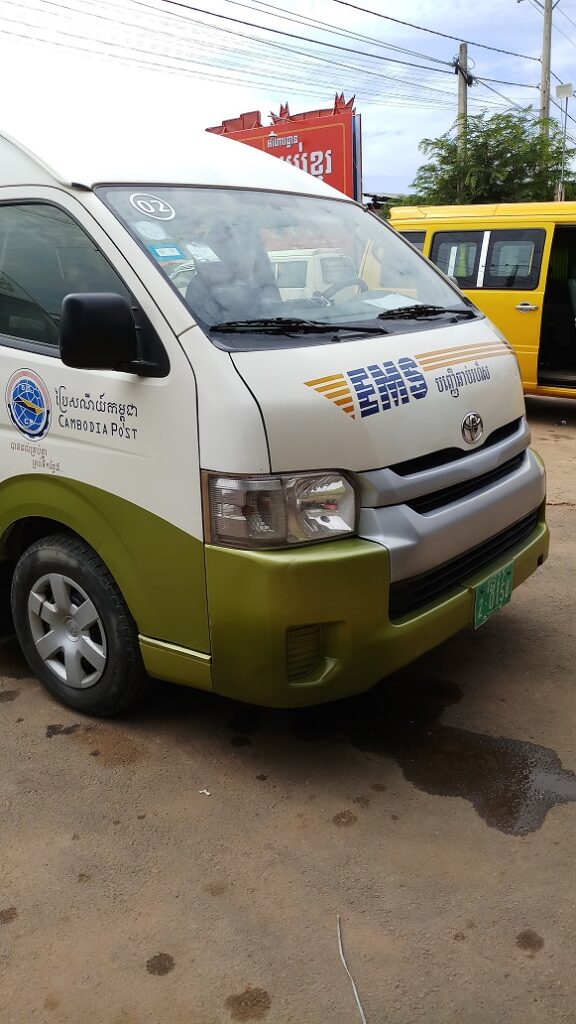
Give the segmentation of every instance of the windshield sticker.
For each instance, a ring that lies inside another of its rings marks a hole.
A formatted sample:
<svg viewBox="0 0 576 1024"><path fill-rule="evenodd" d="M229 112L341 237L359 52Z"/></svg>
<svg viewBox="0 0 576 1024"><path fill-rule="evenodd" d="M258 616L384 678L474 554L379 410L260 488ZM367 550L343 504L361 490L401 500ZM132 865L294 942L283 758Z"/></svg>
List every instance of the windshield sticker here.
<svg viewBox="0 0 576 1024"><path fill-rule="evenodd" d="M172 220L175 216L175 211L171 205L164 200L152 194L141 192L132 194L129 200L132 206L142 214L157 220Z"/></svg>
<svg viewBox="0 0 576 1024"><path fill-rule="evenodd" d="M17 430L26 437L32 440L39 440L47 434L51 423L51 403L48 389L37 373L28 369L19 369L9 379L6 391L6 404L12 423Z"/></svg>
<svg viewBox="0 0 576 1024"><path fill-rule="evenodd" d="M134 229L144 238L151 241L160 241L166 239L166 231L161 224L158 224L152 221L142 221L134 223Z"/></svg>
<svg viewBox="0 0 576 1024"><path fill-rule="evenodd" d="M201 262L220 262L220 259L216 253L207 245L199 243L191 243L186 244L186 248L191 256L195 259Z"/></svg>
<svg viewBox="0 0 576 1024"><path fill-rule="evenodd" d="M445 372L432 378L439 393L445 393L455 398L459 397L461 389L490 380L490 370L488 365L479 363L479 358L486 359L510 354L509 350L502 342L488 342L419 354L415 358L401 357L395 362L389 361L357 368L304 382L307 386L330 401L353 419L366 417L425 398L429 392L429 385L424 374L442 368Z"/></svg>
<svg viewBox="0 0 576 1024"><path fill-rule="evenodd" d="M177 259L181 260L185 258L185 254L176 246L169 245L157 246L149 245L148 248L159 261L169 261Z"/></svg>

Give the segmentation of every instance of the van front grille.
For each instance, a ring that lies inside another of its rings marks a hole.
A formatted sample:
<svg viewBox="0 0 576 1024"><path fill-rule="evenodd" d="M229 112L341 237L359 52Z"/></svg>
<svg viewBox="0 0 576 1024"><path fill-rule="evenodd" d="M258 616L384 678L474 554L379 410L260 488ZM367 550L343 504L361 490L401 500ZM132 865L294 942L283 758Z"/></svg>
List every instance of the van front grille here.
<svg viewBox="0 0 576 1024"><path fill-rule="evenodd" d="M390 588L389 609L389 619L395 621L421 609L431 602L455 589L467 579L526 539L537 527L540 511L536 509L526 517L474 548L426 573L393 583Z"/></svg>
<svg viewBox="0 0 576 1024"><path fill-rule="evenodd" d="M445 465L468 457L495 445L515 434L520 427L521 418L516 419L494 430L481 445L467 451L456 448L448 448L392 465L388 468L400 476L408 476Z"/></svg>
<svg viewBox="0 0 576 1024"><path fill-rule="evenodd" d="M411 509L420 514L429 513L474 493L508 476L522 465L525 460L525 452L522 452L499 467L466 481L446 487L434 492L413 499L405 502Z"/></svg>

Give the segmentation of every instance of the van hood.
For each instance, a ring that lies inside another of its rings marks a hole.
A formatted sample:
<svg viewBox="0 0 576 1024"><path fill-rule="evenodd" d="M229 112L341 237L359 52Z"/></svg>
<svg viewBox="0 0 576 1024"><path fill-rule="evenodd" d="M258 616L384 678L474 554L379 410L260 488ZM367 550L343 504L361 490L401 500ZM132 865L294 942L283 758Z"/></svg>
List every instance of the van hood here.
<svg viewBox="0 0 576 1024"><path fill-rule="evenodd" d="M469 451L483 443L494 430L524 415L523 393L515 356L485 318L436 329L366 338L334 344L276 350L232 353L232 361L261 408L269 445L271 472L323 469L345 469L355 472L378 469L448 448ZM465 440L463 422L468 414L476 413L482 420L482 435L475 441Z"/></svg>

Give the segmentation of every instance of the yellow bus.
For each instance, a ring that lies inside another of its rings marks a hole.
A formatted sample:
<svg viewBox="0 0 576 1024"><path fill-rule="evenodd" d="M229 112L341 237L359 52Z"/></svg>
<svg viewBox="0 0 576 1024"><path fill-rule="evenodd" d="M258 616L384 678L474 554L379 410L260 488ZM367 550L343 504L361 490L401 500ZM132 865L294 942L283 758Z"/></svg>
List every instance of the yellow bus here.
<svg viewBox="0 0 576 1024"><path fill-rule="evenodd" d="M553 202L439 207L396 207L391 210L391 224L446 274L455 280L468 297L485 313L507 338L516 352L526 393L560 397L576 397L576 202Z"/></svg>

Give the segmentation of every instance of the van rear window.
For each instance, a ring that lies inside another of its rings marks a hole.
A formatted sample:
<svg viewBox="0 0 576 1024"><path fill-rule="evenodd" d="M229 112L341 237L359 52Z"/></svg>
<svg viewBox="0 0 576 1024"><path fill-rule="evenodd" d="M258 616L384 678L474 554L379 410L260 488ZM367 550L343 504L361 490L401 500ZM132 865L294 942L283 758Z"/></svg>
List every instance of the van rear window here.
<svg viewBox="0 0 576 1024"><path fill-rule="evenodd" d="M431 250L431 258L447 276L455 278L461 288L474 289L478 288L495 290L512 289L532 289L536 287L539 279L545 235L544 229L518 229L438 232L434 235Z"/></svg>
<svg viewBox="0 0 576 1024"><path fill-rule="evenodd" d="M538 285L545 234L543 229L512 229L510 230L492 230L490 234L483 284L483 288L502 289L519 289L534 288Z"/></svg>

